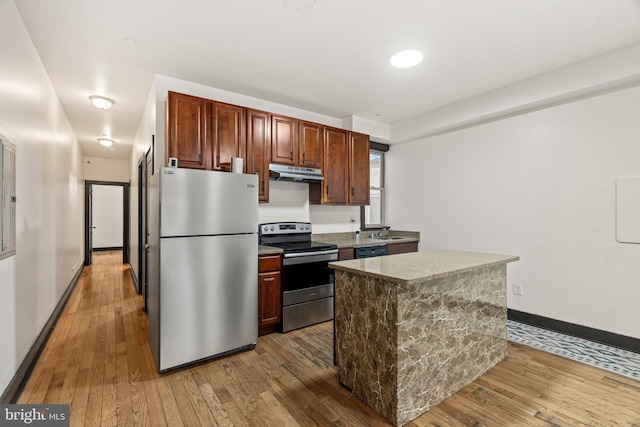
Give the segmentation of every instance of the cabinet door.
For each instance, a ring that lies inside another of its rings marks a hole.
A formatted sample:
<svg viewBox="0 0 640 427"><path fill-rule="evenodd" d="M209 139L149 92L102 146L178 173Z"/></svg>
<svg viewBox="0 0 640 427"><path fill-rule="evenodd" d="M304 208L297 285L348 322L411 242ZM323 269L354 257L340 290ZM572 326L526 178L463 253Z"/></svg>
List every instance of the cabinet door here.
<svg viewBox="0 0 640 427"><path fill-rule="evenodd" d="M242 107L215 102L211 102L212 115L211 113L212 120L213 158L212 157L213 170L219 170L230 171L232 157L244 157L244 150L245 146L244 135L244 110Z"/></svg>
<svg viewBox="0 0 640 427"><path fill-rule="evenodd" d="M349 137L349 192L348 196L349 204L358 205L368 205L370 202L370 183L369 179L370 165L370 145L368 135L350 132Z"/></svg>
<svg viewBox="0 0 640 427"><path fill-rule="evenodd" d="M388 252L389 255L406 253L413 252L418 252L418 242L406 242L408 243L403 243L387 244Z"/></svg>
<svg viewBox="0 0 640 427"><path fill-rule="evenodd" d="M246 153L246 173L251 174L258 174L258 193L260 202L268 202L269 198L269 166L270 144L270 115L266 112L254 110L247 110L246 115L247 130L246 131L246 140L247 144Z"/></svg>
<svg viewBox="0 0 640 427"><path fill-rule="evenodd" d="M299 165L303 167L322 169L323 143L323 126L315 123L300 121L299 126Z"/></svg>
<svg viewBox="0 0 640 427"><path fill-rule="evenodd" d="M259 328L262 327L280 323L281 319L281 313L282 307L281 296L280 271L274 272L259 273L259 291L258 295L259 301L258 314L259 324Z"/></svg>
<svg viewBox="0 0 640 427"><path fill-rule="evenodd" d="M323 190L322 199L322 203L335 204L347 204L348 172L348 155L347 132L340 129L326 127L324 133L325 137L324 146L324 180L322 184Z"/></svg>
<svg viewBox="0 0 640 427"><path fill-rule="evenodd" d="M354 249L353 247L350 247L346 248L340 248L338 254L338 260L341 261L346 260L350 260L354 259Z"/></svg>
<svg viewBox="0 0 640 427"><path fill-rule="evenodd" d="M271 124L271 162L276 163L290 165L295 165L297 160L298 138L298 120L288 117L272 115Z"/></svg>
<svg viewBox="0 0 640 427"><path fill-rule="evenodd" d="M206 107L207 103L205 99L173 92L169 92L167 100L167 148L166 161L170 157L178 158L178 167L197 169L210 169L210 148Z"/></svg>

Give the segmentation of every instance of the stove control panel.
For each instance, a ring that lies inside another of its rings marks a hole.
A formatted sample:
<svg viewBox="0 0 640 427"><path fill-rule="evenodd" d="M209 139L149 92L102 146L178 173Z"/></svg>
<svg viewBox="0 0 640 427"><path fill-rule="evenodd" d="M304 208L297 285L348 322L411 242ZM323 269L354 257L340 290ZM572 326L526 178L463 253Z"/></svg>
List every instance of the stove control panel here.
<svg viewBox="0 0 640 427"><path fill-rule="evenodd" d="M275 235L298 234L302 233L307 234L311 234L311 223L295 222L282 222L280 223L267 223L259 225L259 235Z"/></svg>

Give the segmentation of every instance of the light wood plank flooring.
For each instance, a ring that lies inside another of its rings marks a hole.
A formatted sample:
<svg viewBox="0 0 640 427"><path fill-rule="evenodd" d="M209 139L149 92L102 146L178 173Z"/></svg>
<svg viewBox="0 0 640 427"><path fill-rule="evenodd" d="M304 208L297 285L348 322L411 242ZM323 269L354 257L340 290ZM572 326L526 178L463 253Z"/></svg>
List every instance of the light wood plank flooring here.
<svg viewBox="0 0 640 427"><path fill-rule="evenodd" d="M94 254L94 265L85 269L31 376L18 403L67 403L71 405L71 425L78 426L299 426L386 426L390 424L340 386L332 362L332 326L330 322L288 333L261 337L255 350L159 375L155 370L147 340L147 316L141 311L142 299L134 291L127 267L122 265L120 251ZM640 383L636 381L518 344L510 344L508 358L476 381L408 425L413 426L640 426Z"/></svg>

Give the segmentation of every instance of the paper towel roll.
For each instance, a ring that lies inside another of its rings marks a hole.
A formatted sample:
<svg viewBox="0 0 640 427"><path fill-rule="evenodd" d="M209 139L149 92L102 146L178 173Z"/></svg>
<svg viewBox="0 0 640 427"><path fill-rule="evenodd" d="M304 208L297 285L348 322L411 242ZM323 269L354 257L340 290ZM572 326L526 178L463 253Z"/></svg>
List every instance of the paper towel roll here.
<svg viewBox="0 0 640 427"><path fill-rule="evenodd" d="M232 160L231 165L231 169L232 173L238 173L242 174L243 172L243 158L241 158L233 157Z"/></svg>

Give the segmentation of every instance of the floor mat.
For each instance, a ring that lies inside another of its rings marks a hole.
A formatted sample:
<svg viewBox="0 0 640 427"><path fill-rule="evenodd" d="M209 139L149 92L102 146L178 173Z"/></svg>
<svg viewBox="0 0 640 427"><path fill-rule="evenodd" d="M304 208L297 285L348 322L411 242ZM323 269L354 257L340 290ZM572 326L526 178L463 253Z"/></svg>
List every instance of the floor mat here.
<svg viewBox="0 0 640 427"><path fill-rule="evenodd" d="M511 320L508 320L508 340L536 348L580 362L622 375L635 380L640 380L640 354L624 350L598 343L525 324Z"/></svg>

